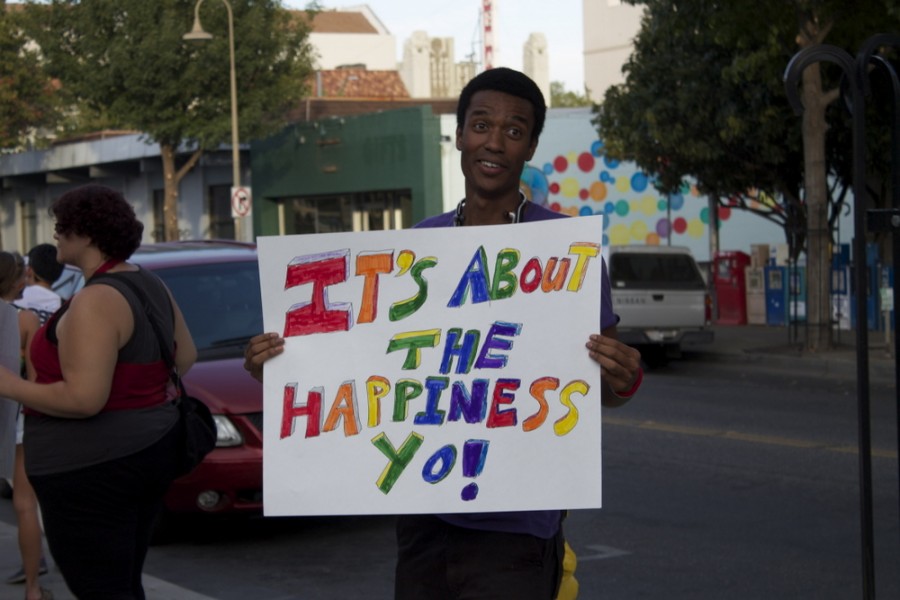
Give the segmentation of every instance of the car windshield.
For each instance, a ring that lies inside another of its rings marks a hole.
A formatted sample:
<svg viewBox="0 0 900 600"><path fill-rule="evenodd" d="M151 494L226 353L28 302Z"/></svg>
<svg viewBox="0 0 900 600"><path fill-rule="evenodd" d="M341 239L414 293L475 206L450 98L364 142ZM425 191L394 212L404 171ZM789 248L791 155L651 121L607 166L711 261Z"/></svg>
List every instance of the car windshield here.
<svg viewBox="0 0 900 600"><path fill-rule="evenodd" d="M244 348L250 337L263 331L262 313L258 267L255 261L226 262L155 269L156 273L162 278L173 294L184 316L198 350L198 360L204 360L242 356Z"/></svg>

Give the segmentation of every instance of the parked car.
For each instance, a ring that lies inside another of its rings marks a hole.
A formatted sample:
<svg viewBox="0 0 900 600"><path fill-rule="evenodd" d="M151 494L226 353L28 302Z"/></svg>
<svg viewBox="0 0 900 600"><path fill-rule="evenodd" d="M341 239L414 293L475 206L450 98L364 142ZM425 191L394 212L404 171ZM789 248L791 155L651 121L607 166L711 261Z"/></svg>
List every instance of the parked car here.
<svg viewBox="0 0 900 600"><path fill-rule="evenodd" d="M179 304L198 350L198 361L183 379L188 392L208 405L217 424L218 436L216 447L193 472L175 481L165 497L165 508L168 513L245 513L262 511L262 386L243 369L243 351L250 337L263 331L263 325L257 256L255 245L224 241L185 241L142 245L130 260L158 274L169 288Z"/></svg>
<svg viewBox="0 0 900 600"><path fill-rule="evenodd" d="M664 363L667 359L679 356L684 342L712 342L714 334L711 329L712 301L702 274L689 249L681 246L628 245L610 247L609 268L613 305L621 320L617 328L619 339L628 344L639 348L646 363L651 366Z"/></svg>

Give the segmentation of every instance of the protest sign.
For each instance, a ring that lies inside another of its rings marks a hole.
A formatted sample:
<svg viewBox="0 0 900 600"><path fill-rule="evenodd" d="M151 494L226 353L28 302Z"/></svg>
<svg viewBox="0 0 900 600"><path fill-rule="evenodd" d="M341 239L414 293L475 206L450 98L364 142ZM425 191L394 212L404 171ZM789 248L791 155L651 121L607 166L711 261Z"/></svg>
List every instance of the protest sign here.
<svg viewBox="0 0 900 600"><path fill-rule="evenodd" d="M267 362L264 375L264 503L266 515L391 514L500 511L599 507L601 502L601 392L599 366L589 358L584 344L600 327L600 307L602 216L493 226L264 237L258 240L265 329L285 336L285 353Z"/></svg>

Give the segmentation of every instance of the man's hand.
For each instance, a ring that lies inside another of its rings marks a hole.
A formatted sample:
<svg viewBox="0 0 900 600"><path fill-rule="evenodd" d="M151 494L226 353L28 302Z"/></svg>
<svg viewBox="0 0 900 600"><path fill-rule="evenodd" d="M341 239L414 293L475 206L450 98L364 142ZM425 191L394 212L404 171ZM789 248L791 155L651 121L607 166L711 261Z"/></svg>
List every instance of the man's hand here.
<svg viewBox="0 0 900 600"><path fill-rule="evenodd" d="M586 344L590 357L601 366L601 379L607 386L608 391L623 393L629 391L635 383L640 372L640 352L633 348L617 340L613 331L611 336L605 330L603 334L592 334ZM624 403L628 398L609 398L609 394L604 393L604 406L618 406Z"/></svg>
<svg viewBox="0 0 900 600"><path fill-rule="evenodd" d="M245 350L245 357L244 368L257 380L262 383L264 363L271 358L282 353L284 349L284 339L276 333L271 332L257 335L250 340Z"/></svg>

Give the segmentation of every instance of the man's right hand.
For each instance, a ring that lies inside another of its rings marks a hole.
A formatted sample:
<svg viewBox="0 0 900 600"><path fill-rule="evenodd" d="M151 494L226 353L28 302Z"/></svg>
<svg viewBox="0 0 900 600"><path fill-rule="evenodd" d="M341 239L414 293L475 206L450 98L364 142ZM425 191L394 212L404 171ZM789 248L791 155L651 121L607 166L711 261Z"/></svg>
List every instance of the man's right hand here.
<svg viewBox="0 0 900 600"><path fill-rule="evenodd" d="M273 332L270 332L257 335L251 338L245 350L245 357L244 368L257 380L262 382L264 363L271 358L282 353L284 349L284 338Z"/></svg>

